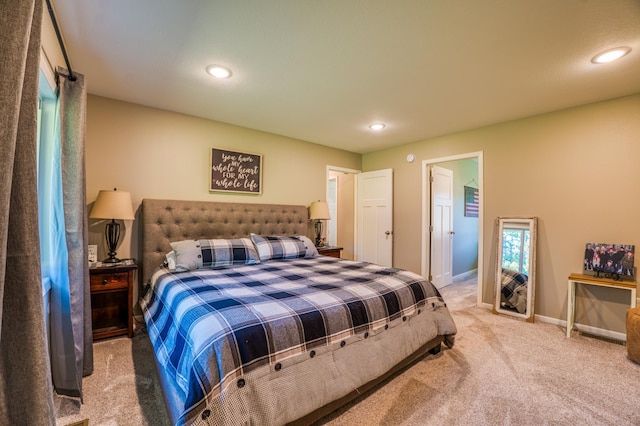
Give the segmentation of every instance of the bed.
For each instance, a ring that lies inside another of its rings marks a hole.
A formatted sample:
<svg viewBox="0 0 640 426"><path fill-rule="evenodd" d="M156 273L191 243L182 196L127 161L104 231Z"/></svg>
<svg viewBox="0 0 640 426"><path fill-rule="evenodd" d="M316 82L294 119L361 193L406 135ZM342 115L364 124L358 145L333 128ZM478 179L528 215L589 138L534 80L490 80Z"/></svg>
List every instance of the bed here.
<svg viewBox="0 0 640 426"><path fill-rule="evenodd" d="M169 416L174 424L220 425L243 424L277 425L313 423L428 353L437 354L443 344L453 347L456 327L444 302L435 287L418 275L399 269L319 255L306 235L310 233L307 207L299 206L144 199L141 208L141 275L144 288L141 303Z"/></svg>

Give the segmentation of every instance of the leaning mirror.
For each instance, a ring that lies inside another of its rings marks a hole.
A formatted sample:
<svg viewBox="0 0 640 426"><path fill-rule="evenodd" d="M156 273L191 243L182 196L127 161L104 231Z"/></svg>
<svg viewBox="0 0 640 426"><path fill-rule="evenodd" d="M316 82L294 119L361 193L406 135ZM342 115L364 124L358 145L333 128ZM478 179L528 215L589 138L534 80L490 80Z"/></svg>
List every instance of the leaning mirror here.
<svg viewBox="0 0 640 426"><path fill-rule="evenodd" d="M535 285L537 217L520 218L516 217L499 217L496 222L497 234L496 291L494 307L494 313L506 314L518 317L530 322L534 322L534 305Z"/></svg>

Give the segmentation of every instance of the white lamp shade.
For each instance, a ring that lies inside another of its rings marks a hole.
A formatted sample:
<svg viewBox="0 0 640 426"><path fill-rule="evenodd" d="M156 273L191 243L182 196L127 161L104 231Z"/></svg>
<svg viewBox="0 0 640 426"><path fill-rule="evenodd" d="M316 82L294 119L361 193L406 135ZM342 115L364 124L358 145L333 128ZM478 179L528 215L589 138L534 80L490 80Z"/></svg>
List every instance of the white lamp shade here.
<svg viewBox="0 0 640 426"><path fill-rule="evenodd" d="M312 220L329 220L330 218L329 210L328 205L325 201L315 201L317 202L312 202L309 208L310 218Z"/></svg>
<svg viewBox="0 0 640 426"><path fill-rule="evenodd" d="M101 190L99 193L90 213L89 217L95 219L114 219L131 220L135 219L133 212L130 193L125 191L111 190Z"/></svg>

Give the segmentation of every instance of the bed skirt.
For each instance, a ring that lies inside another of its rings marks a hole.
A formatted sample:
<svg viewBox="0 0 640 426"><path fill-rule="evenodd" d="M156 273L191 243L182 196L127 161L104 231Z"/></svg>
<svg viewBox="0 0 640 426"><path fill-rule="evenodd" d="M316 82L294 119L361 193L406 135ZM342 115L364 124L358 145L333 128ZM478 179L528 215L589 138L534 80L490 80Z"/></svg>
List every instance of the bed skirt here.
<svg viewBox="0 0 640 426"><path fill-rule="evenodd" d="M443 341L451 347L454 336L443 336L438 334L437 323L434 318L427 315L417 315L386 331L369 336L366 340L362 337L354 337L360 340L338 348L327 348L312 358L295 357L283 363L281 371L274 371L273 366L265 365L245 374L245 387L235 387L227 392L224 404L209 405L191 425L283 425L287 424L308 425L329 414L431 351L437 354ZM172 423L179 424L181 398L179 392L166 377L161 369L157 368ZM446 308L434 311L435 315L450 315Z"/></svg>

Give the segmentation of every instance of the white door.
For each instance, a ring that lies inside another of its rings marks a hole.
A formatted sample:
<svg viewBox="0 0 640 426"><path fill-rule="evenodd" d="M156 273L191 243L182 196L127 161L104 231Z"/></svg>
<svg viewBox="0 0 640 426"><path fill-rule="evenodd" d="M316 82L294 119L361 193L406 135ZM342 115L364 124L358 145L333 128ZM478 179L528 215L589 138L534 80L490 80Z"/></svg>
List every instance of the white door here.
<svg viewBox="0 0 640 426"><path fill-rule="evenodd" d="M431 225L431 266L430 270L431 280L436 288L441 288L452 283L452 264L453 210L453 171L433 165L431 168L431 194L432 198Z"/></svg>
<svg viewBox="0 0 640 426"><path fill-rule="evenodd" d="M338 224L338 181L336 177L330 177L327 184L327 201L329 209L329 214L330 218L327 222L327 238L330 246L337 246Z"/></svg>
<svg viewBox="0 0 640 426"><path fill-rule="evenodd" d="M357 194L357 247L356 260L371 262L384 266L392 267L393 227L392 218L393 204L393 178L392 169L386 169L375 171L356 174Z"/></svg>

